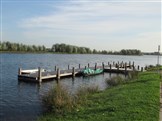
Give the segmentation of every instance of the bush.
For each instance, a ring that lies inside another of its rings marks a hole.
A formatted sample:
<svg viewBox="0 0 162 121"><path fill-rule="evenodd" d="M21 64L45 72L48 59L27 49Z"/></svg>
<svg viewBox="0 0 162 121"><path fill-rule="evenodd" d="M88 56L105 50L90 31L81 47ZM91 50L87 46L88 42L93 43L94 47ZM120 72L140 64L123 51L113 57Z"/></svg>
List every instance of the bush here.
<svg viewBox="0 0 162 121"><path fill-rule="evenodd" d="M86 102L87 95L90 94L95 93L99 91L98 86L84 87L80 87L75 94L71 95L73 94L68 93L69 91L65 88L59 84L57 85L53 88L50 90L49 91L44 97L43 95L43 103L45 107L46 107L49 112L52 112L56 114L64 114L68 112L70 112L76 109L82 104Z"/></svg>
<svg viewBox="0 0 162 121"><path fill-rule="evenodd" d="M106 82L108 86L116 86L124 82L124 79L120 76L116 76L109 79L106 79Z"/></svg>
<svg viewBox="0 0 162 121"><path fill-rule="evenodd" d="M59 84L57 85L48 92L47 95L46 94L43 98L43 102L45 106L46 108L47 106L48 111L50 111L61 114L67 111L69 112L70 110L71 112L74 107L75 103L72 101L74 101L71 94L69 93L68 93L67 89L63 87Z"/></svg>
<svg viewBox="0 0 162 121"><path fill-rule="evenodd" d="M139 72L137 71L131 71L133 72L129 72L128 75L128 80L135 79L137 79L139 74Z"/></svg>

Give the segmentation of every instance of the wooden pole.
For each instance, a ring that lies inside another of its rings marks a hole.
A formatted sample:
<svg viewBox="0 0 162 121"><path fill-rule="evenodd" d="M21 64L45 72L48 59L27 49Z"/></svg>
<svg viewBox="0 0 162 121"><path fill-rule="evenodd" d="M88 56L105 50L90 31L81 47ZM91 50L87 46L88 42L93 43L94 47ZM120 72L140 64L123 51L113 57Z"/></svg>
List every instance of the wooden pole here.
<svg viewBox="0 0 162 121"><path fill-rule="evenodd" d="M85 70L87 68L85 65Z"/></svg>
<svg viewBox="0 0 162 121"><path fill-rule="evenodd" d="M79 70L80 68L80 63L79 65Z"/></svg>
<svg viewBox="0 0 162 121"><path fill-rule="evenodd" d="M95 71L97 68L97 63L95 63Z"/></svg>
<svg viewBox="0 0 162 121"><path fill-rule="evenodd" d="M112 66L110 63L110 71L111 73Z"/></svg>
<svg viewBox="0 0 162 121"><path fill-rule="evenodd" d="M139 64L137 68L139 71L140 67Z"/></svg>
<svg viewBox="0 0 162 121"><path fill-rule="evenodd" d="M68 71L70 67L68 64Z"/></svg>
<svg viewBox="0 0 162 121"><path fill-rule="evenodd" d="M113 65L114 67L115 63L113 60Z"/></svg>
<svg viewBox="0 0 162 121"><path fill-rule="evenodd" d="M115 66L117 69L117 62Z"/></svg>
<svg viewBox="0 0 162 121"><path fill-rule="evenodd" d="M20 67L18 70L18 75L21 75L22 73L22 69Z"/></svg>
<svg viewBox="0 0 162 121"><path fill-rule="evenodd" d="M102 65L104 71L105 65L104 67L104 62L102 62Z"/></svg>
<svg viewBox="0 0 162 121"><path fill-rule="evenodd" d="M75 67L73 67L72 70L72 77L75 77Z"/></svg>
<svg viewBox="0 0 162 121"><path fill-rule="evenodd" d="M57 68L55 65L55 70L56 72Z"/></svg>
<svg viewBox="0 0 162 121"><path fill-rule="evenodd" d="M110 62L108 62L108 67L110 64Z"/></svg>
<svg viewBox="0 0 162 121"><path fill-rule="evenodd" d="M141 67L141 72L143 72L143 67Z"/></svg>
<svg viewBox="0 0 162 121"><path fill-rule="evenodd" d="M88 69L90 65L88 62Z"/></svg>
<svg viewBox="0 0 162 121"><path fill-rule="evenodd" d="M57 78L59 81L60 77L60 70L61 69L57 68Z"/></svg>
<svg viewBox="0 0 162 121"><path fill-rule="evenodd" d="M41 82L42 82L42 70L39 66L38 68L38 81Z"/></svg>
<svg viewBox="0 0 162 121"><path fill-rule="evenodd" d="M125 73L127 70L127 63L125 63Z"/></svg>

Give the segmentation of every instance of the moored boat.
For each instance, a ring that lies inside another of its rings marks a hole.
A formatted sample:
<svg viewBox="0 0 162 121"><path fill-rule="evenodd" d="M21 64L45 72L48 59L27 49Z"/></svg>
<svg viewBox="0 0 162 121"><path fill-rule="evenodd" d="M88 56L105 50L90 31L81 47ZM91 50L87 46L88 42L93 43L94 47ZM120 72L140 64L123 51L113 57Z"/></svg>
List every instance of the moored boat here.
<svg viewBox="0 0 162 121"><path fill-rule="evenodd" d="M93 69L87 68L88 69L84 69L82 72L83 76L88 76L95 75L103 73L103 69L97 68L99 69Z"/></svg>

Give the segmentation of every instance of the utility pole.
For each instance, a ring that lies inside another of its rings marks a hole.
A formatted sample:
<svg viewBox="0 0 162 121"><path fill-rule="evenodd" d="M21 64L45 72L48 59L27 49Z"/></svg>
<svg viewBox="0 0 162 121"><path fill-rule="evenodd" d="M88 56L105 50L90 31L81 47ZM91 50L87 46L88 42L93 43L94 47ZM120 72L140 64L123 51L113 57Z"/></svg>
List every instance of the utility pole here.
<svg viewBox="0 0 162 121"><path fill-rule="evenodd" d="M157 66L160 65L160 45L158 45L158 55L157 62Z"/></svg>

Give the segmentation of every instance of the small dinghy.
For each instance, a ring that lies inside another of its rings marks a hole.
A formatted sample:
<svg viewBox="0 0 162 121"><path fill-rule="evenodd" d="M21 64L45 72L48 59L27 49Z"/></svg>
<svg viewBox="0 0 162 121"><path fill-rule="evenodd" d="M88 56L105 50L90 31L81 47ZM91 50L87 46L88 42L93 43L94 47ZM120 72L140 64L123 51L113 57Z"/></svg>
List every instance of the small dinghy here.
<svg viewBox="0 0 162 121"><path fill-rule="evenodd" d="M85 76L88 76L100 74L103 72L103 69L95 69L97 70L88 68L86 69L84 69L82 73L84 77Z"/></svg>

